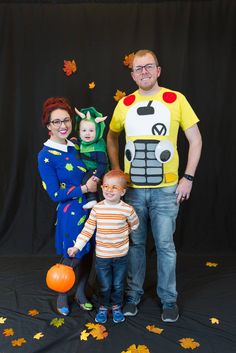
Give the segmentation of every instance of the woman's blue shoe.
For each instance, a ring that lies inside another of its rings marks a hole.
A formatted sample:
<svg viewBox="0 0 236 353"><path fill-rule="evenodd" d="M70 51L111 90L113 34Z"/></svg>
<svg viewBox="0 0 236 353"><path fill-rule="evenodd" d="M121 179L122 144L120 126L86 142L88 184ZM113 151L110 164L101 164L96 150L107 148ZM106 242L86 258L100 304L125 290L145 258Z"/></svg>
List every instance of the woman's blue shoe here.
<svg viewBox="0 0 236 353"><path fill-rule="evenodd" d="M57 308L58 313L64 316L67 316L69 313L69 308L67 307L63 307L61 308Z"/></svg>

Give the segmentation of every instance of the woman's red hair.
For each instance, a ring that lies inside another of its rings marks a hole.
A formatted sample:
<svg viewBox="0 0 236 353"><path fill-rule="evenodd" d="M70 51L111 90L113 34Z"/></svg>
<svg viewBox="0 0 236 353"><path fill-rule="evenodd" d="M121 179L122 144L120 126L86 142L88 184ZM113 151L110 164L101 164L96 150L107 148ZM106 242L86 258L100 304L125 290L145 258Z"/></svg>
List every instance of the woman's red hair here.
<svg viewBox="0 0 236 353"><path fill-rule="evenodd" d="M61 109L67 111L71 118L72 118L74 113L72 108L71 107L70 103L66 98L62 97L51 97L46 100L43 105L42 122L44 126L47 126L49 124L50 120L51 112L57 109Z"/></svg>

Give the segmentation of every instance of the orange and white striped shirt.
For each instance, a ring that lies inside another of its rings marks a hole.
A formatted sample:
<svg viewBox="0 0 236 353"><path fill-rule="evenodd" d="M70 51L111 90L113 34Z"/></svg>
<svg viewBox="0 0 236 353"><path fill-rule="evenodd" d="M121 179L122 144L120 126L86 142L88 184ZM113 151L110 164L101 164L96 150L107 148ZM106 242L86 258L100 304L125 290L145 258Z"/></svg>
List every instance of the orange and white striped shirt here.
<svg viewBox="0 0 236 353"><path fill-rule="evenodd" d="M94 206L90 213L89 217L86 222L82 231L78 236L75 243L75 247L81 250L93 235L96 228L96 256L102 258L109 258L125 256L127 254L129 247L129 235L130 231L135 230L139 225L139 219L133 207L122 201L117 204L113 205L107 203L105 199Z"/></svg>

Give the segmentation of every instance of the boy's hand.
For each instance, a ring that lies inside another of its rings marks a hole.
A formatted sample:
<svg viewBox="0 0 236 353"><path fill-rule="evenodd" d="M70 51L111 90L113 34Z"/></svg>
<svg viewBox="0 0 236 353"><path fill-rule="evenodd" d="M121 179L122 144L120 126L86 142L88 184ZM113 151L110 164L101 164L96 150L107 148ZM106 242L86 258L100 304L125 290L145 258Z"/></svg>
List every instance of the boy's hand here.
<svg viewBox="0 0 236 353"><path fill-rule="evenodd" d="M70 257L74 257L75 255L75 254L80 250L75 247L70 247L72 248L69 248L68 247L67 252Z"/></svg>

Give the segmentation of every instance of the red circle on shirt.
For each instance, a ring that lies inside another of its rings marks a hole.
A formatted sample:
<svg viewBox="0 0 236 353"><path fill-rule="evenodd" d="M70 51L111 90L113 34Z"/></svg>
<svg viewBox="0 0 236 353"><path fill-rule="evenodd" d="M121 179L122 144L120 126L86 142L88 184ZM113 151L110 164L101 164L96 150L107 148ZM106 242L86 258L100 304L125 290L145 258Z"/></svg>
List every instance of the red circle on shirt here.
<svg viewBox="0 0 236 353"><path fill-rule="evenodd" d="M177 96L175 93L171 92L166 92L164 93L163 94L163 100L167 103L172 103L176 100Z"/></svg>
<svg viewBox="0 0 236 353"><path fill-rule="evenodd" d="M135 95L130 95L126 97L125 96L123 103L124 101L124 105L128 106L132 104L135 100Z"/></svg>

